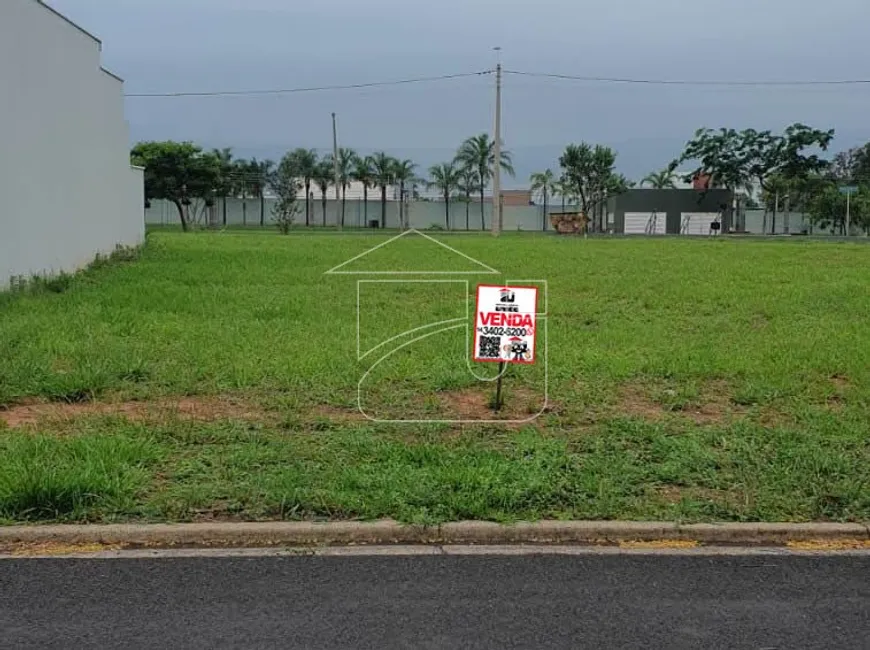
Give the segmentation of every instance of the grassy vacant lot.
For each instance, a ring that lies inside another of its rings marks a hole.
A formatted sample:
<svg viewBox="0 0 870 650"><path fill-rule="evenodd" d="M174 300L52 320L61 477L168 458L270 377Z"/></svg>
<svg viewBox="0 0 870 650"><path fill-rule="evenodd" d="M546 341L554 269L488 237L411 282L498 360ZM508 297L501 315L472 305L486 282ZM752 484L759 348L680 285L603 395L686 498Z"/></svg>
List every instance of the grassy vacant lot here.
<svg viewBox="0 0 870 650"><path fill-rule="evenodd" d="M377 234L194 234L154 233L139 260L94 269L72 280L21 295L0 296L0 522L392 517L427 522L457 519L600 518L708 520L870 520L870 248L862 245L805 242L662 239L586 240L534 235L441 235L441 239L504 273L507 278L549 279L549 403L542 417L528 424L380 424L364 418L357 409L357 379L379 354L357 361L357 277L322 273L388 238ZM427 419L485 416L491 387L475 381L465 369L465 334L454 329L403 349L376 366L361 398L376 417ZM403 331L465 314L464 287L442 283L413 286L368 285L361 294L362 352ZM358 261L357 270L472 270L474 265L413 234ZM525 418L542 406L543 364L509 375L507 418ZM464 276L471 283L500 283L499 276Z"/></svg>

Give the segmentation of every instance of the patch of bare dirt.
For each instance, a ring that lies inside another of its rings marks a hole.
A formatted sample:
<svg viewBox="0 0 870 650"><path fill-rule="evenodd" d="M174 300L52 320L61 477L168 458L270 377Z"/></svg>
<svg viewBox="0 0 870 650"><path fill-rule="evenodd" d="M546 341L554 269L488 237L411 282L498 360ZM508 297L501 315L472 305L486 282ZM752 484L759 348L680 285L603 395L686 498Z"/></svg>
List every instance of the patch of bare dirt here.
<svg viewBox="0 0 870 650"><path fill-rule="evenodd" d="M825 403L826 409L835 413L840 413L845 409L846 405L846 400L843 396L839 395L833 395L826 398Z"/></svg>
<svg viewBox="0 0 870 650"><path fill-rule="evenodd" d="M468 389L442 392L437 395L443 412L451 418L466 420L530 420L542 411L544 404L543 397L536 391L520 388L516 388L506 392L503 405L498 411L493 410L494 391L489 389L472 388Z"/></svg>
<svg viewBox="0 0 870 650"><path fill-rule="evenodd" d="M794 424L795 419L793 415L785 413L770 406L766 406L761 408L758 420L759 424L767 428L774 428L785 425L790 425Z"/></svg>
<svg viewBox="0 0 870 650"><path fill-rule="evenodd" d="M657 486L654 491L656 496L663 501L671 505L676 505L685 499L691 499L733 506L737 504L739 500L737 495L729 491L709 488L668 485Z"/></svg>
<svg viewBox="0 0 870 650"><path fill-rule="evenodd" d="M532 423L545 407L544 397L537 391L520 387L506 388L502 407L497 411L493 410L494 384L483 388L479 387L455 390L446 390L424 396L407 395L391 403L381 402L363 405L369 417L383 420L464 421L468 423L486 421L504 421L508 424ZM551 411L552 407L548 405L547 412Z"/></svg>
<svg viewBox="0 0 870 650"><path fill-rule="evenodd" d="M256 405L237 397L187 397L179 399L164 399L157 401L95 402L69 404L34 402L10 407L0 411L0 420L10 428L26 428L45 422L63 422L91 416L118 416L133 422L156 420L179 419L201 421L214 421L226 419L235 419L249 421L261 421L267 418L265 411Z"/></svg>
<svg viewBox="0 0 870 650"><path fill-rule="evenodd" d="M631 383L624 384L618 391L618 398L614 408L621 414L652 421L656 421L672 416L687 418L699 425L717 424L745 414L745 409L733 403L731 399L732 392L725 381L710 381L703 386L698 396L690 401L684 403L677 401L675 391L645 384Z"/></svg>
<svg viewBox="0 0 870 650"><path fill-rule="evenodd" d="M657 420L663 418L666 412L661 404L653 400L647 388L633 384L627 384L619 388L618 395L618 399L616 408L620 414L648 420Z"/></svg>
<svg viewBox="0 0 870 650"><path fill-rule="evenodd" d="M827 395L824 401L825 407L830 411L838 413L844 410L847 404L847 393L852 387L852 383L846 375L838 373L830 376L828 379L833 390L833 394Z"/></svg>
<svg viewBox="0 0 870 650"><path fill-rule="evenodd" d="M830 381L834 388L841 391L847 389L851 387L851 383L849 379L845 375L841 374L835 374L830 377Z"/></svg>
<svg viewBox="0 0 870 650"><path fill-rule="evenodd" d="M25 557L36 557L90 554L121 550L123 545L117 544L89 543L70 544L55 542L44 542L40 543L23 543L0 546L0 551L14 556Z"/></svg>
<svg viewBox="0 0 870 650"><path fill-rule="evenodd" d="M684 494L682 487L671 485L664 485L658 487L654 490L656 495L669 504L676 504L682 501Z"/></svg>

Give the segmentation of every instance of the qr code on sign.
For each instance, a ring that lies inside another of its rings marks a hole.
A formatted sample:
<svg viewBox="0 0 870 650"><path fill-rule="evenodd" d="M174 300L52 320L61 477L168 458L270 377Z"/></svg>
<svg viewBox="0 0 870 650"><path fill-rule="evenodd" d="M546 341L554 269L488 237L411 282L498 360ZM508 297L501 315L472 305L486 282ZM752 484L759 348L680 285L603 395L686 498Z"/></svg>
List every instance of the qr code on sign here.
<svg viewBox="0 0 870 650"><path fill-rule="evenodd" d="M496 359L500 357L500 337L480 336L478 344L478 358Z"/></svg>

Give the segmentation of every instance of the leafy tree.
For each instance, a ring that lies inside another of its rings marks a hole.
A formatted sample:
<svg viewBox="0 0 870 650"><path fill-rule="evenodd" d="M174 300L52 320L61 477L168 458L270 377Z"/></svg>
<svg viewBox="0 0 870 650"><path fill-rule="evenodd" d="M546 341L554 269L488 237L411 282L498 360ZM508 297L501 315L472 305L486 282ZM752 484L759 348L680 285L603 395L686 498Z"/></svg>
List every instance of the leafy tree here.
<svg viewBox="0 0 870 650"><path fill-rule="evenodd" d="M295 220L296 215L302 210L297 201L297 194L301 188L299 180L300 176L296 163L296 158L291 154L287 154L281 161L273 175L271 181L272 187L276 194L278 200L273 208L273 218L277 227L282 234L288 234Z"/></svg>
<svg viewBox="0 0 870 650"><path fill-rule="evenodd" d="M400 226L403 228L407 227L406 220L406 216L404 212L404 201L406 184L413 184L416 180L415 172L416 166L412 160L395 160L393 167L393 182L399 183L399 196L400 200L399 207L399 212Z"/></svg>
<svg viewBox="0 0 870 650"><path fill-rule="evenodd" d="M834 156L830 170L832 177L844 184L851 184L870 183L870 142L862 146L849 149Z"/></svg>
<svg viewBox="0 0 870 650"><path fill-rule="evenodd" d="M456 166L455 161L432 166L429 170L430 179L427 185L431 188L436 188L440 191L445 203L445 227L450 230L450 199L453 194L459 187L462 179L460 170Z"/></svg>
<svg viewBox="0 0 870 650"><path fill-rule="evenodd" d="M723 128L716 131L706 128L696 130L693 138L686 145L680 159L671 163L669 170L673 171L680 164L687 161L696 161L697 169L683 179L687 182L700 175L707 175L710 180L710 187L723 187L735 192L736 188L746 186L751 180L746 154L743 150L743 137L736 130Z"/></svg>
<svg viewBox="0 0 870 650"><path fill-rule="evenodd" d="M201 148L189 142L141 142L134 146L131 152L131 163L145 168L144 174L146 200L163 199L172 202L177 208L183 230L187 231L189 225L184 205L194 198L212 200L221 179L219 158L211 154L204 154Z"/></svg>
<svg viewBox="0 0 870 650"><path fill-rule="evenodd" d="M466 209L466 230L470 230L470 211L471 195L479 191L481 186L478 173L475 168L464 166L460 166L459 171L460 176L459 187L461 194L461 200L465 203ZM461 164L454 161L454 165Z"/></svg>
<svg viewBox="0 0 870 650"><path fill-rule="evenodd" d="M484 211L484 193L485 189L493 178L495 166L495 143L486 132L464 140L457 153L456 159L460 165L466 168L474 169L477 173L480 194L481 230L485 230ZM510 152L502 149L499 163L502 170L511 176L515 174L512 164L512 157ZM499 199L494 197L494 201Z"/></svg>
<svg viewBox="0 0 870 650"><path fill-rule="evenodd" d="M832 234L847 234L846 228L847 196L841 192L837 183L828 181L816 189L809 201L807 208L811 222L816 226L830 230ZM864 185L849 197L849 211L851 223L860 228L866 233L870 233L870 186Z"/></svg>
<svg viewBox="0 0 870 650"><path fill-rule="evenodd" d="M816 149L826 152L834 138L835 133L834 129L824 130L815 129L799 123L795 123L785 129L783 136L774 138L774 152L773 161L777 164L766 172L762 171L757 177L760 181L768 175L780 173L791 179L807 177L807 175L820 173L828 170L830 166L830 161L822 158L816 154L805 154L806 149Z"/></svg>
<svg viewBox="0 0 870 650"><path fill-rule="evenodd" d="M773 194L776 190L774 183L779 179L784 179L786 186L792 181L805 178L811 174L817 174L826 170L830 163L815 154L804 154L805 150L815 148L825 151L833 140L834 130L822 131L801 124L794 124L786 128L782 136L772 135L769 131L759 132L750 129L744 132L744 145L748 151L750 164L750 175L757 180L764 193ZM775 232L777 211L774 209L771 220L772 232Z"/></svg>
<svg viewBox="0 0 870 650"><path fill-rule="evenodd" d="M706 128L698 130L687 145L679 161L696 160L699 166L696 172L711 175L711 185L727 188L733 192L754 180L764 192L771 192L771 180L779 175L789 179L799 179L824 170L829 164L816 154L806 154L805 150L817 148L825 152L833 139L834 130L822 131L797 123L787 127L782 135L776 135L769 131L722 129L715 131ZM771 223L775 231L775 213Z"/></svg>
<svg viewBox="0 0 870 650"><path fill-rule="evenodd" d="M301 180L302 179L305 192L305 222L306 226L310 226L311 208L311 185L319 163L317 152L314 150L300 148L293 151L291 154L294 158L294 165Z"/></svg>
<svg viewBox="0 0 870 650"><path fill-rule="evenodd" d="M382 208L381 221L380 228L386 228L387 186L394 182L394 175L396 164L396 160L390 156L383 152L376 152L371 158L373 183L380 188Z"/></svg>
<svg viewBox="0 0 870 650"><path fill-rule="evenodd" d="M826 174L811 174L804 178L792 180L791 183L797 197L795 202L798 208L802 210L806 210L813 196L823 192L825 188L832 184L839 186L839 183Z"/></svg>
<svg viewBox="0 0 870 650"><path fill-rule="evenodd" d="M374 187L374 174L371 157L367 156L357 156L354 161L352 173L352 178L363 185L363 199L364 221L365 225L368 225L368 192L369 188Z"/></svg>
<svg viewBox="0 0 870 650"><path fill-rule="evenodd" d="M665 169L657 172L653 172L646 176L641 182L641 186L648 185L653 189L675 189L676 185L674 173L671 169Z"/></svg>
<svg viewBox="0 0 870 650"><path fill-rule="evenodd" d="M767 232L767 215L771 214L775 216L783 210L786 215L785 219L789 218L790 209L795 205L793 201L797 192L797 188L802 179L798 178L790 178L781 173L770 176L767 180L766 186L761 193L761 202L764 212L762 228L763 232ZM773 219L771 225L775 234L775 223ZM784 231L788 232L788 224L786 220Z"/></svg>
<svg viewBox="0 0 870 650"><path fill-rule="evenodd" d="M318 162L313 172L311 179L321 191L322 209L322 218L323 226L327 226L327 195L330 184L334 183L334 166L331 160L327 158Z"/></svg>
<svg viewBox="0 0 870 650"><path fill-rule="evenodd" d="M746 210L756 210L761 209L761 205L752 193L740 193L736 196Z"/></svg>
<svg viewBox="0 0 870 650"><path fill-rule="evenodd" d="M626 191L629 186L625 177L615 172L616 153L610 148L599 145L592 146L586 143L568 145L559 161L563 171L563 182L568 193L579 200L580 210L585 217L589 218L592 211L605 203L609 197Z"/></svg>
<svg viewBox="0 0 870 650"><path fill-rule="evenodd" d="M543 202L543 207L542 230L547 230L548 208L548 200L556 190L557 182L554 173L550 168L542 172L537 172L532 174L530 178L530 190L533 195L541 194Z"/></svg>

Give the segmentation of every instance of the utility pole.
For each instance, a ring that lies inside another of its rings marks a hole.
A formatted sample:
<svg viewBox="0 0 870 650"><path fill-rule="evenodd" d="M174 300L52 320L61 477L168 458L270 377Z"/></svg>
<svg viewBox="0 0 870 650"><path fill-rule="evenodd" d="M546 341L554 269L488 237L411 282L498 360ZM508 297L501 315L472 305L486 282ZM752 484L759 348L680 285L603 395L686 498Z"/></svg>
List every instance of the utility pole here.
<svg viewBox="0 0 870 650"><path fill-rule="evenodd" d="M334 173L336 208L336 220L340 229L342 227L340 215L338 216L340 212L340 192L341 186L339 164L339 155L337 135L336 115L334 111L332 115L333 141Z"/></svg>
<svg viewBox="0 0 870 650"><path fill-rule="evenodd" d="M496 97L494 135L494 160L493 183L492 212L492 232L493 236L499 236L502 225L501 184L501 102L502 68L500 58L501 47L495 47L498 57L496 72Z"/></svg>

